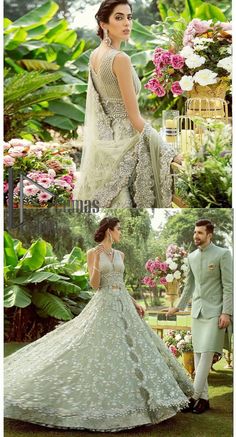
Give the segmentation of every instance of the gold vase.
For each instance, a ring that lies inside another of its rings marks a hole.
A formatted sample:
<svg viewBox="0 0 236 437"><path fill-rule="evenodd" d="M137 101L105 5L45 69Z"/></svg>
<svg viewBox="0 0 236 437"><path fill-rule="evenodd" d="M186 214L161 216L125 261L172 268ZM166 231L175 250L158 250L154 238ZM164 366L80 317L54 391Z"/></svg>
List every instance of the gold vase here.
<svg viewBox="0 0 236 437"><path fill-rule="evenodd" d="M190 375L193 380L194 370L195 370L194 365L194 355L192 351L188 351L190 352L183 352L182 355L183 364L186 369Z"/></svg>
<svg viewBox="0 0 236 437"><path fill-rule="evenodd" d="M176 279L175 279L171 282L167 282L169 283L165 284L166 292L167 296L170 301L170 306L173 307L174 302L176 298L179 294L180 281Z"/></svg>
<svg viewBox="0 0 236 437"><path fill-rule="evenodd" d="M198 84L195 84L192 90L187 93L188 99L186 103L186 112L187 116L200 116L204 118L222 119L226 119L228 122L228 108L227 103L225 100L226 92L229 86L228 80L223 80L218 83L206 86L202 86Z"/></svg>

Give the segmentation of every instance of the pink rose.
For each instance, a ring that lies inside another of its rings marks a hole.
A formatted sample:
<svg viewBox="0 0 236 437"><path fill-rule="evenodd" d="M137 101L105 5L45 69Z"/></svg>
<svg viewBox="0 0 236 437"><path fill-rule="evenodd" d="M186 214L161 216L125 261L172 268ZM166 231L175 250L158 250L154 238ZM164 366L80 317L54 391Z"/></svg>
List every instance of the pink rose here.
<svg viewBox="0 0 236 437"><path fill-rule="evenodd" d="M184 91L182 89L178 81L175 82L174 81L171 87L171 90L174 95L179 95L183 94Z"/></svg>
<svg viewBox="0 0 236 437"><path fill-rule="evenodd" d="M160 56L160 60L163 64L164 65L169 65L171 62L171 60L173 56L171 52L168 51L163 53Z"/></svg>
<svg viewBox="0 0 236 437"><path fill-rule="evenodd" d="M72 177L68 175L65 175L61 177L61 180L63 180L67 182L69 184L71 184L73 179Z"/></svg>
<svg viewBox="0 0 236 437"><path fill-rule="evenodd" d="M183 67L185 63L185 58L183 56L176 54L171 56L171 64L174 69L179 69L183 68Z"/></svg>
<svg viewBox="0 0 236 437"><path fill-rule="evenodd" d="M159 281L161 285L166 285L167 283L167 281L165 277L160 278L160 281Z"/></svg>
<svg viewBox="0 0 236 437"><path fill-rule="evenodd" d="M155 92L155 93L158 97L162 97L165 96L166 92L163 86L158 82L158 84L154 92Z"/></svg>
<svg viewBox="0 0 236 437"><path fill-rule="evenodd" d="M3 158L3 162L4 166L9 167L13 166L15 162L15 160L12 156L8 155L5 155Z"/></svg>
<svg viewBox="0 0 236 437"><path fill-rule="evenodd" d="M219 26L221 27L223 31L233 30L232 29L232 23L230 22L217 22L214 27Z"/></svg>
<svg viewBox="0 0 236 437"><path fill-rule="evenodd" d="M4 193L7 193L9 189L9 186L7 181L4 181Z"/></svg>
<svg viewBox="0 0 236 437"><path fill-rule="evenodd" d="M15 147L11 147L8 151L9 154L13 157L22 157L26 155L27 155L28 151L26 150L24 146L13 146Z"/></svg>
<svg viewBox="0 0 236 437"><path fill-rule="evenodd" d="M22 148L30 146L32 144L31 141L23 139L14 139L16 138L9 140L9 144L13 147L24 147Z"/></svg>
<svg viewBox="0 0 236 437"><path fill-rule="evenodd" d="M8 142L3 141L4 150L8 150L11 146Z"/></svg>
<svg viewBox="0 0 236 437"><path fill-rule="evenodd" d="M195 18L197 19L193 19L188 25L184 33L183 42L184 45L192 45L192 40L196 35L200 35L208 31L211 26L212 22L212 20L207 20L209 21L203 20L202 20Z"/></svg>

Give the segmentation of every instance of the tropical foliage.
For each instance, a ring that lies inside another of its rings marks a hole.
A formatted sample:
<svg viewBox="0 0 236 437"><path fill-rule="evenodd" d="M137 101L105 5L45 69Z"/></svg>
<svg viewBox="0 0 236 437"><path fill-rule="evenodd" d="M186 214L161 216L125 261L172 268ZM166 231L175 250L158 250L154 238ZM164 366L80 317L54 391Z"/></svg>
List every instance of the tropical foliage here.
<svg viewBox="0 0 236 437"><path fill-rule="evenodd" d="M47 331L47 323L43 323L43 319L49 319L49 325L51 329L52 319L55 326L59 320L64 321L70 320L82 310L91 297L91 293L88 290L88 284L85 261L85 256L79 247L76 247L60 261L55 255L50 244L40 238L33 242L27 250L19 240L12 238L10 234L4 231L4 278L5 282L4 297L4 306L6 309L6 315L11 323L6 335L9 340L14 339L18 341L31 340L43 332ZM22 318L25 319L26 326L22 322Z"/></svg>
<svg viewBox="0 0 236 437"><path fill-rule="evenodd" d="M45 127L52 128L75 137L78 124L83 122L84 118L85 96L87 85L88 58L90 51L83 39L78 40L76 32L68 28L67 20L54 18L58 10L58 4L50 0L13 22L7 18L4 21L5 48L6 86L5 93L6 99L5 103L6 107L5 132L7 140L11 138L14 130L14 136L19 135L24 138L32 139L34 135L45 140L49 139L49 133L45 134ZM17 91L11 95L12 86ZM52 70L58 73L43 73ZM49 82L53 83L50 87L46 86Z"/></svg>

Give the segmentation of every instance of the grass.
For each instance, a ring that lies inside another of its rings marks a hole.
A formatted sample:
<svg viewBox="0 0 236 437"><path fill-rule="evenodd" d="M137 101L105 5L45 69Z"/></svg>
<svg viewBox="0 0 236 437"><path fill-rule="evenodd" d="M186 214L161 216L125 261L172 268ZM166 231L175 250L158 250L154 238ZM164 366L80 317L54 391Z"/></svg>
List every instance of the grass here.
<svg viewBox="0 0 236 437"><path fill-rule="evenodd" d="M213 366L216 371L211 371L209 378L210 403L211 407L210 411L198 416L190 413L179 413L172 418L157 425L139 427L130 431L115 433L103 433L82 431L70 430L66 431L62 430L51 429L28 423L9 419L5 419L5 428L4 437L92 437L96 436L111 437L115 435L119 437L131 437L135 435L137 437L208 437L233 437L233 432L232 428L233 420L233 399L232 392L233 377L231 369L225 369L226 361L223 359ZM5 345L5 353L7 356L20 346L13 343Z"/></svg>

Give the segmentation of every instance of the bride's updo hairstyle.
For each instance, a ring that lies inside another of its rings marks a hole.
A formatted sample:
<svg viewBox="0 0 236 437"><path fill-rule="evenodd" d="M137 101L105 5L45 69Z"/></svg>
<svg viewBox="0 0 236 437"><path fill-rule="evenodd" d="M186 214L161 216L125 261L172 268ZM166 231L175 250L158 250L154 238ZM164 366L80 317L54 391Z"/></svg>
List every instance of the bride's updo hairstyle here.
<svg viewBox="0 0 236 437"><path fill-rule="evenodd" d="M109 23L109 18L111 15L115 7L121 4L125 4L129 5L132 13L132 5L126 0L104 0L101 4L98 11L95 16L98 25L98 29L97 34L102 40L104 36L104 35L102 27L100 26L100 22Z"/></svg>
<svg viewBox="0 0 236 437"><path fill-rule="evenodd" d="M105 233L107 229L109 229L113 230L117 224L118 223L120 222L118 218L114 217L104 217L99 224L99 227L95 233L94 238L95 241L99 243L103 241L105 237Z"/></svg>

